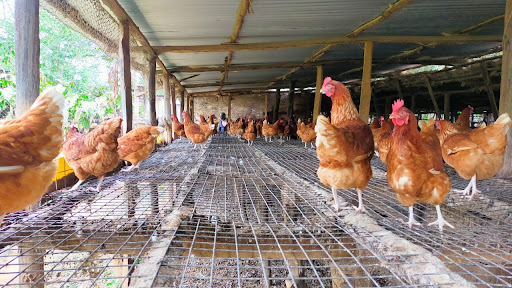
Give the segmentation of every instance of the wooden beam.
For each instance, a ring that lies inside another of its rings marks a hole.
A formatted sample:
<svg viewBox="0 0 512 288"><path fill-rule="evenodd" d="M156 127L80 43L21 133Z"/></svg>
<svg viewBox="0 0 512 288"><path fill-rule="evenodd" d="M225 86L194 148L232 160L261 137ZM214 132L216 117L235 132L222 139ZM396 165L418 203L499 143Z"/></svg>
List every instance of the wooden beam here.
<svg viewBox="0 0 512 288"><path fill-rule="evenodd" d="M504 15L499 15L486 20L473 26L471 26L462 30L458 31L455 33L452 34L466 34L477 30L482 28L486 26L494 23L498 21L500 21L504 19L505 15L503 14Z"/></svg>
<svg viewBox="0 0 512 288"><path fill-rule="evenodd" d="M290 119L293 115L294 96L296 94L294 93L296 82L297 82L296 80L292 80L291 82L290 80L290 85L288 97L288 105L287 114Z"/></svg>
<svg viewBox="0 0 512 288"><path fill-rule="evenodd" d="M479 64L486 89L489 99L490 106L495 120L498 118L498 108L496 102L496 101L489 74L486 67L485 62L482 62Z"/></svg>
<svg viewBox="0 0 512 288"><path fill-rule="evenodd" d="M15 0L15 52L16 86L16 108L15 113L17 118L30 108L33 103L40 93L40 51L39 28L39 0Z"/></svg>
<svg viewBox="0 0 512 288"><path fill-rule="evenodd" d="M449 94L445 94L444 97L444 120L450 121L450 108L451 110L450 99L451 95Z"/></svg>
<svg viewBox="0 0 512 288"><path fill-rule="evenodd" d="M502 35L450 35L444 36L370 36L352 37L340 36L336 37L301 40L241 44L235 43L204 45L178 46L153 46L155 52L159 55L166 53L197 53L202 52L206 53L221 52L228 52L266 50L285 49L289 48L306 47L321 45L328 45L351 44L363 43L371 41L377 43L414 43L426 45L434 43L439 44L445 43L456 44L482 42L500 42Z"/></svg>
<svg viewBox="0 0 512 288"><path fill-rule="evenodd" d="M170 84L171 102L171 113L174 113L177 117L176 104L176 88L175 84Z"/></svg>
<svg viewBox="0 0 512 288"><path fill-rule="evenodd" d="M411 99L410 110L414 113L415 113L416 107L416 95L412 94L414 95L411 95Z"/></svg>
<svg viewBox="0 0 512 288"><path fill-rule="evenodd" d="M190 115L193 120L194 120L194 115L191 114L190 107L190 102L191 98L189 95L186 99L186 110Z"/></svg>
<svg viewBox="0 0 512 288"><path fill-rule="evenodd" d="M149 109L150 122L152 126L157 126L158 124L157 118L156 115L156 80L155 76L156 68L156 57L151 57L148 61L149 68L148 75L148 92L150 111Z"/></svg>
<svg viewBox="0 0 512 288"><path fill-rule="evenodd" d="M252 2L251 0L241 0L241 2L237 14L233 31L229 43L237 43L239 34L242 28L243 22L246 15L251 10ZM232 51L229 51L227 56L225 60L225 67L220 80L221 84L219 85L218 90L221 91L223 86L222 83L227 80L228 76L228 70L231 64L233 53Z"/></svg>
<svg viewBox="0 0 512 288"><path fill-rule="evenodd" d="M400 81L397 77L397 79L395 79L395 85L397 90L398 96L400 99L404 99L401 87Z"/></svg>
<svg viewBox="0 0 512 288"><path fill-rule="evenodd" d="M424 75L424 80L426 85L432 102L434 107L435 113L438 119L440 119L440 109L438 105L432 88L430 82L429 77L426 75Z"/></svg>
<svg viewBox="0 0 512 288"><path fill-rule="evenodd" d="M239 85L244 85L268 83L268 81L257 80L255 81L248 81L228 82L224 82L226 83L221 82L205 83L185 84L184 87L187 88L195 88L210 87L222 85L226 86Z"/></svg>
<svg viewBox="0 0 512 288"><path fill-rule="evenodd" d="M505 24L503 38L503 48L502 73L500 93L500 103L499 112L500 114L507 113L512 116L512 48L511 44L512 38L512 0L506 0L505 18L504 21ZM504 166L498 174L499 177L506 178L512 178L512 129L508 129L506 152L504 158Z"/></svg>
<svg viewBox="0 0 512 288"><path fill-rule="evenodd" d="M280 90L278 87L276 90L276 94L275 99L273 113L273 122L277 121L278 118L279 120L279 114L280 98L281 98L280 94Z"/></svg>
<svg viewBox="0 0 512 288"><path fill-rule="evenodd" d="M123 121L123 135L132 130L133 113L132 98L131 76L130 51L130 37L129 24L125 21L121 21L120 26L119 57L121 72L121 106Z"/></svg>
<svg viewBox="0 0 512 288"><path fill-rule="evenodd" d="M228 96L228 116L227 114L228 121L231 121L231 108L232 96Z"/></svg>
<svg viewBox="0 0 512 288"><path fill-rule="evenodd" d="M368 121L370 108L371 98L371 74L372 64L373 46L373 42L366 42L364 50L364 60L363 69L361 90L361 94L359 108L359 116L366 124Z"/></svg>
<svg viewBox="0 0 512 288"><path fill-rule="evenodd" d="M323 70L322 66L317 66L316 85L315 95L313 113L313 121L316 121L319 114L320 114L321 110L321 104L322 96L321 92L323 77Z"/></svg>
<svg viewBox="0 0 512 288"><path fill-rule="evenodd" d="M384 115L385 119L389 119L391 105L391 99L390 97L386 97L385 100Z"/></svg>
<svg viewBox="0 0 512 288"><path fill-rule="evenodd" d="M243 65L236 65L232 64L229 69L229 71L242 71L255 70L276 69L300 67L300 68L315 67L319 65L326 66L333 65L356 64L363 64L363 59L355 59L353 60L321 61L308 63L298 62L280 62L263 64ZM434 65L453 65L454 63L449 59L411 59L403 58L396 61L373 60L374 64L388 63L393 64L411 64ZM193 73L196 72L208 72L217 71L224 72L224 65L193 65L191 66L180 66L172 67L167 69L168 73L183 72Z"/></svg>

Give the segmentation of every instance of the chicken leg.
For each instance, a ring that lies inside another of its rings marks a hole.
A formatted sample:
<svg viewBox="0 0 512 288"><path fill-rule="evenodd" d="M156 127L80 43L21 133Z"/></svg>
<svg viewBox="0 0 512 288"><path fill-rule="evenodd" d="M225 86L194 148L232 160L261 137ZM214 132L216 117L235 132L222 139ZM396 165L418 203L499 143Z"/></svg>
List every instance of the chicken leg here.
<svg viewBox="0 0 512 288"><path fill-rule="evenodd" d="M477 174L473 175L468 185L465 189L462 190L458 189L454 189L455 192L462 193L464 197L465 196L469 197L469 199L472 200L476 199L481 191L479 191L476 187L476 175ZM472 194L469 196L470 192L471 189Z"/></svg>
<svg viewBox="0 0 512 288"><path fill-rule="evenodd" d="M307 148L307 144L308 143L304 142L304 147Z"/></svg>
<svg viewBox="0 0 512 288"><path fill-rule="evenodd" d="M5 214L1 215L0 216L0 227L1 225L3 222L3 221Z"/></svg>
<svg viewBox="0 0 512 288"><path fill-rule="evenodd" d="M359 205L358 207L354 206L352 207L357 211L355 212L364 213L366 212L366 210L363 205L362 194L362 190L356 188L356 190L358 194Z"/></svg>
<svg viewBox="0 0 512 288"><path fill-rule="evenodd" d="M449 227L454 228L454 226L453 226L445 220L444 219L441 213L440 206L441 205L435 205L436 207L437 214L438 218L437 220L428 224L428 226L434 225L437 224L439 225L439 229L442 233L443 229L443 226L446 225Z"/></svg>
<svg viewBox="0 0 512 288"><path fill-rule="evenodd" d="M311 148L314 149L315 147L313 143L314 142L309 143L311 144Z"/></svg>
<svg viewBox="0 0 512 288"><path fill-rule="evenodd" d="M73 187L69 189L64 191L65 192L69 192L76 191L79 187L85 180L80 180L73 186L71 186Z"/></svg>
<svg viewBox="0 0 512 288"><path fill-rule="evenodd" d="M139 169L139 166L141 162L140 162L135 165L131 165L131 166L127 168L124 168L120 171L125 172L129 172L136 169Z"/></svg>
<svg viewBox="0 0 512 288"><path fill-rule="evenodd" d="M105 176L101 176L99 179L98 183L97 188L89 188L89 191L95 192L99 192L100 190L100 188L104 178L105 178Z"/></svg>
<svg viewBox="0 0 512 288"><path fill-rule="evenodd" d="M420 226L422 226L422 224L416 221L414 218L413 206L409 206L409 221L405 223L411 228L415 225Z"/></svg>

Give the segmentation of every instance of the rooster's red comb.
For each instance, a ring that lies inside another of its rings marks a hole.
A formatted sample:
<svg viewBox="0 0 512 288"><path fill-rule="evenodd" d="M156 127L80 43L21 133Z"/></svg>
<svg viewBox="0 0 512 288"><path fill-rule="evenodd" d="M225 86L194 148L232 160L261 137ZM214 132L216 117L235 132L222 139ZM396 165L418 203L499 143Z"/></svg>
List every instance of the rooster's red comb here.
<svg viewBox="0 0 512 288"><path fill-rule="evenodd" d="M404 101L403 99L400 99L396 100L392 106L393 113L397 112L399 108L403 107L404 105Z"/></svg>
<svg viewBox="0 0 512 288"><path fill-rule="evenodd" d="M322 88L326 88L325 87L328 83L332 81L332 78L330 77L326 77L324 80L322 87Z"/></svg>

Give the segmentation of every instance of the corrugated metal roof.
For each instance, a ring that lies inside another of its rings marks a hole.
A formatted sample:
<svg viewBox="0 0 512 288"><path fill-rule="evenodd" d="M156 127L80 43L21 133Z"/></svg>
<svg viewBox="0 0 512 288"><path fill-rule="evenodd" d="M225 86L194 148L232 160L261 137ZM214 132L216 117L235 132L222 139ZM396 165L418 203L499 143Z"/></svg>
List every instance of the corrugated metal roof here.
<svg viewBox="0 0 512 288"><path fill-rule="evenodd" d="M324 0L319 1L305 0L290 1L280 0L253 0L252 11L245 16L242 29L238 39L238 43L251 43L311 39L344 35L378 16L396 0L357 0L346 1ZM225 43L231 38L241 0L201 1L197 0L179 1L120 0L120 3L152 45L204 45ZM359 35L426 35L439 36L445 33L453 33L477 24L496 16L504 14L506 0L416 0L389 16L385 20ZM286 62L303 62L320 50L323 46L306 47L258 51L233 52L232 65L264 64ZM444 44L424 49L419 53L409 55L407 59L432 59L464 56L485 51L498 46L502 43L474 43L476 44L453 45ZM166 53L160 56L167 67L198 65L223 65L227 52L213 53ZM292 68L275 68L277 69L229 72L226 82L253 81L261 81L261 84L234 85L223 89L246 88L264 88L275 79L289 72ZM317 61L328 61L358 59L363 59L364 45L360 44L337 45L326 52ZM413 43L393 44L375 43L373 59L383 60L419 46ZM196 74L200 75L185 81L184 84L210 83L221 81L222 72L199 72L195 73L176 73L179 80ZM286 79L297 79L304 83L315 83L316 69L312 67L300 69ZM470 33L477 35L498 35L503 33L503 21L498 21ZM358 64L344 64L324 66L324 75L339 75L344 72L362 66ZM380 65L374 65L373 71L377 73L404 65ZM204 88L192 88L188 91L202 91L217 90L217 86ZM280 81L275 85L284 86L286 81ZM347 76L353 78L358 73Z"/></svg>

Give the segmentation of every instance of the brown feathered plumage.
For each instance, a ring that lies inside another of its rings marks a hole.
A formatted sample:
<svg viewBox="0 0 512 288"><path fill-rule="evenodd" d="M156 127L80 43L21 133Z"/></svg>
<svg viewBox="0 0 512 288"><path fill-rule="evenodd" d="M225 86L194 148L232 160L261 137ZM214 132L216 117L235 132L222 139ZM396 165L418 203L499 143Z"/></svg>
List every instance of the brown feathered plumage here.
<svg viewBox="0 0 512 288"><path fill-rule="evenodd" d="M129 161L132 165L131 167L123 170L124 171L130 171L139 167L140 163L149 157L155 148L155 139L162 132L162 128L155 126L143 126L134 129L118 139L118 152L121 160Z"/></svg>

